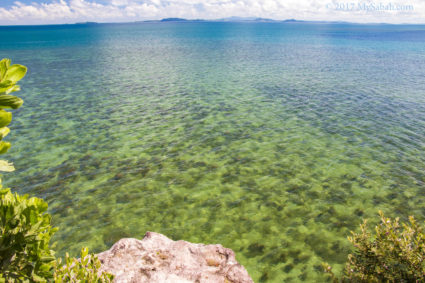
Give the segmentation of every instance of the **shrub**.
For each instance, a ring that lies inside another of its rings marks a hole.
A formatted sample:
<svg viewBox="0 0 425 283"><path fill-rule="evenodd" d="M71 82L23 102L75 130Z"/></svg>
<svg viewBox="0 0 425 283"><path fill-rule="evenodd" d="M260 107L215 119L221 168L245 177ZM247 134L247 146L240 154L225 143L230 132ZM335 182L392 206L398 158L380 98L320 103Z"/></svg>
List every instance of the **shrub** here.
<svg viewBox="0 0 425 283"><path fill-rule="evenodd" d="M29 198L27 195L23 196L11 193L9 189L0 189L0 219L1 223L0 228L1 235L0 240L0 277L8 281L22 281L26 280L35 281L44 281L52 277L53 272L54 252L49 248L49 244L51 237L56 230L50 226L51 217L46 213L47 205L43 200L35 197Z"/></svg>
<svg viewBox="0 0 425 283"><path fill-rule="evenodd" d="M328 264L324 264L326 272L330 274L334 282L425 282L425 237L422 227L416 223L415 219L411 216L408 224L399 224L399 217L394 220L385 217L380 210L381 223L375 227L375 234L372 236L368 229L366 219L360 226L361 230L360 233L352 232L352 236L347 238L354 246L355 252L349 255L345 270L342 278L338 279L334 275L331 268Z"/></svg>
<svg viewBox="0 0 425 283"><path fill-rule="evenodd" d="M92 254L88 254L88 249L84 247L81 251L81 255L80 260L73 258L69 257L67 252L65 260L65 265L61 267L61 260L59 259L56 264L57 266L54 276L55 282L61 283L64 282L103 282L105 283L112 282L113 277L111 274L105 273L100 272L101 264L99 260L96 256Z"/></svg>

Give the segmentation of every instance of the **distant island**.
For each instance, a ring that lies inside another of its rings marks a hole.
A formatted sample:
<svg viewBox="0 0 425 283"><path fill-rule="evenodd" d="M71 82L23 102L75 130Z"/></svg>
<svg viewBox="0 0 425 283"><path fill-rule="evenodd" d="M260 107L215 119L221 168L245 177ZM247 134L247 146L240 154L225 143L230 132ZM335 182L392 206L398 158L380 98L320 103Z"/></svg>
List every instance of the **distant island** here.
<svg viewBox="0 0 425 283"><path fill-rule="evenodd" d="M275 20L266 18L256 17L229 17L225 18L208 20L204 19L194 19L176 18L172 17L174 18L166 18L158 20L152 20L138 21L135 23L157 22L306 22L293 19L281 20Z"/></svg>
<svg viewBox="0 0 425 283"><path fill-rule="evenodd" d="M140 21L136 21L136 23L142 23L159 22L204 22L208 20L198 19L194 19L176 18L164 18L160 20L150 20Z"/></svg>
<svg viewBox="0 0 425 283"><path fill-rule="evenodd" d="M256 17L230 17L226 18L216 20L218 21L233 22L279 22L277 21L272 19Z"/></svg>
<svg viewBox="0 0 425 283"><path fill-rule="evenodd" d="M294 19L278 20L271 19L267 18L255 17L231 17L216 19L189 19L173 17L156 20L147 20L131 22L115 23L108 23L86 22L79 22L74 24L85 25L108 24L116 24L139 23L180 23L203 22L219 22L254 23L294 23L317 24L360 24L358 23L353 23L342 21L307 21ZM374 23L374 25L388 25L383 23Z"/></svg>
<svg viewBox="0 0 425 283"><path fill-rule="evenodd" d="M100 23L94 22L78 22L74 24L81 25L96 25Z"/></svg>
<svg viewBox="0 0 425 283"><path fill-rule="evenodd" d="M292 19L280 20L276 20L267 18L255 17L226 17L228 18L214 19L196 19L174 18L166 18L158 20L152 20L138 21L135 23L164 22L230 22L251 23L305 23L328 24L356 24L342 21L308 21Z"/></svg>

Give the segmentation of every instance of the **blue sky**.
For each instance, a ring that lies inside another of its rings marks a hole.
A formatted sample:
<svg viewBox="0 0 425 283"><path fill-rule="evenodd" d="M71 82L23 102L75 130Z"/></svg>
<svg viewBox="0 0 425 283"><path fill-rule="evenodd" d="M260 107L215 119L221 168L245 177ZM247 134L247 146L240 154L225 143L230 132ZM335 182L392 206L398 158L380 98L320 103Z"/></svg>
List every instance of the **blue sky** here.
<svg viewBox="0 0 425 283"><path fill-rule="evenodd" d="M343 21L366 23L425 23L425 0L406 0L398 2L373 0L340 1L336 0L19 0L0 0L0 25L39 24L71 23L87 21L108 22L128 22L142 20L159 19L167 17L180 17L192 19L200 18L207 19L215 19L234 16L243 17L261 17L281 20L285 19Z"/></svg>

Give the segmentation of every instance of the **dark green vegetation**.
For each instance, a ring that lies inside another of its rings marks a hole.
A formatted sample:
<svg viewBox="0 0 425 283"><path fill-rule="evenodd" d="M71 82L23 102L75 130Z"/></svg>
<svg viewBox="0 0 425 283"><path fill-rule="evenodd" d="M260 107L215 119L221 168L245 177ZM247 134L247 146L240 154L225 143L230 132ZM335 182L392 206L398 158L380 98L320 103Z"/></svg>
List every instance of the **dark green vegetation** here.
<svg viewBox="0 0 425 283"><path fill-rule="evenodd" d="M35 197L29 198L27 195L23 196L11 193L9 189L0 189L0 229L1 233L0 242L0 282L48 282L52 281L59 282L86 282L111 282L113 277L109 274L105 273L97 274L100 267L100 262L94 254L88 254L88 248L83 248L81 252L81 260L70 258L67 253L64 266L62 266L62 260L54 258L54 253L49 244L51 237L58 228L52 228L51 223L51 216L46 212L48 205L41 199Z"/></svg>
<svg viewBox="0 0 425 283"><path fill-rule="evenodd" d="M355 248L355 252L349 255L343 277L339 279L333 274L331 266L327 264L324 264L325 269L331 276L334 282L425 282L425 235L421 226L416 223L415 219L411 216L408 224L399 224L399 217L394 220L387 218L380 212L381 223L375 227L375 234L369 231L366 219L360 226L362 232L358 233L352 232L352 236L348 238Z"/></svg>
<svg viewBox="0 0 425 283"><path fill-rule="evenodd" d="M111 282L113 278L112 275L104 272L100 274L98 274L101 264L97 257L93 254L89 254L87 248L82 248L80 256L80 260L73 258L69 257L67 252L65 260L65 265L61 267L61 262L60 258L55 266L57 267L54 276L54 281L59 283L64 282Z"/></svg>
<svg viewBox="0 0 425 283"><path fill-rule="evenodd" d="M1 108L10 108L15 109L19 108L23 104L23 100L15 96L10 95L10 93L21 90L17 82L24 77L27 71L27 67L18 64L10 65L10 59L4 59L0 61L0 134L2 139L9 133L10 129L6 127L12 120L12 113L6 111ZM0 141L0 154L6 153L11 146L9 142ZM13 166L9 164L5 161L2 161L0 171L13 171Z"/></svg>
<svg viewBox="0 0 425 283"><path fill-rule="evenodd" d="M112 281L112 275L103 273L98 277L98 270L100 266L99 260L93 255L88 255L88 249L83 249L81 253L81 262L66 255L66 265L61 268L61 259L56 260L49 244L51 237L57 229L51 227L51 216L46 213L48 204L39 198L33 197L29 198L28 195L21 196L16 193L12 193L9 189L3 189L0 184L0 282L44 282L48 281L65 282L80 280L91 282L108 282ZM3 58L0 62L0 108L10 108L17 109L22 105L23 99L8 94L20 90L16 83L26 75L27 67L20 65L10 65L11 61ZM6 126L11 122L12 114L0 109L0 131L1 139L7 135L10 131ZM6 161L0 161L0 171L14 171L14 166ZM11 146L9 142L0 141L0 154L5 153Z"/></svg>
<svg viewBox="0 0 425 283"><path fill-rule="evenodd" d="M55 260L54 253L49 247L49 243L52 235L55 231L50 224L51 217L46 213L47 205L43 200L35 197L21 196L11 193L9 189L2 189L0 192L0 212L1 224L0 228L1 232L0 245L0 282L2 279L9 282L26 280L35 281L41 281L53 278L53 264Z"/></svg>

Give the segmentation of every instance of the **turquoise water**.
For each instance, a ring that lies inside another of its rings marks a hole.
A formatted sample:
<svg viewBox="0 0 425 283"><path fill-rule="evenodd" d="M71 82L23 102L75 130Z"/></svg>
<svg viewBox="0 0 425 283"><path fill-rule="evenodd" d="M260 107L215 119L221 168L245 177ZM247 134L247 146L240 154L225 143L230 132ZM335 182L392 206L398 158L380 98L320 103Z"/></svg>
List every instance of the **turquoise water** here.
<svg viewBox="0 0 425 283"><path fill-rule="evenodd" d="M142 237L146 231L161 232L172 238L205 243L220 243L232 249L256 282L276 282L323 281L320 263L327 260L338 272L342 267L351 248L346 238L350 230L356 229L363 218L376 218L379 208L390 216L425 218L425 26L351 25L256 23L152 23L154 24L78 25L39 27L0 27L0 56L29 67L29 73L21 84L24 106L15 112L8 141L12 141L12 148L4 158L14 162L18 171L4 175L4 184L21 193L30 193L48 201L54 225L60 228L55 237L60 256L67 250L76 255L82 245L97 251L105 250L122 237Z"/></svg>

